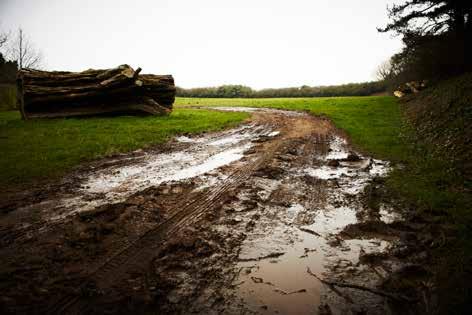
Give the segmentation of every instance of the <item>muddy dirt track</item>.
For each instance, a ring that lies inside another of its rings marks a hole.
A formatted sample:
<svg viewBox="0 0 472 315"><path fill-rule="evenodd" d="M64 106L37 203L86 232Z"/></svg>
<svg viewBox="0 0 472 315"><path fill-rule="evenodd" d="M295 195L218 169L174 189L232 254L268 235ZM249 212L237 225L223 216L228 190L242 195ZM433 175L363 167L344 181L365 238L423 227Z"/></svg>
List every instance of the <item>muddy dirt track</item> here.
<svg viewBox="0 0 472 315"><path fill-rule="evenodd" d="M304 113L262 109L222 108L218 110L244 110L252 112L252 119L236 129L193 137L181 136L158 148L111 157L86 165L64 178L61 183L26 192L10 193L2 199L0 227L1 255L1 292L0 309L2 313L53 314L142 314L217 314L363 314L404 313L415 300L408 292L391 291L385 284L393 281L391 274L421 275L421 271L403 262L401 256L405 251L404 240L415 241L414 233L423 225L405 224L401 215L387 202L373 202L370 197L389 170L389 164L354 152L343 135L329 120Z"/></svg>

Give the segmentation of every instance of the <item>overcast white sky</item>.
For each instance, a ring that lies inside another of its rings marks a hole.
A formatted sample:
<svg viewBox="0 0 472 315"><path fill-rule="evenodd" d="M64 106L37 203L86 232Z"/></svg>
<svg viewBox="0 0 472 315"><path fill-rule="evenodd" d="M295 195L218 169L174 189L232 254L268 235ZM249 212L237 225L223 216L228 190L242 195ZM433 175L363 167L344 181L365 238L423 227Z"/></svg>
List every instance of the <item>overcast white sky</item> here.
<svg viewBox="0 0 472 315"><path fill-rule="evenodd" d="M21 26L44 56L46 69L79 71L89 68L107 68L127 63L134 67L142 67L144 73L173 74L177 85L184 87L213 86L224 84L242 84L257 88L339 84L372 80L377 66L401 48L400 39L376 32L376 27L387 23L386 6L395 0L292 0L288 1L268 0L62 0L0 0L0 29L5 30L14 30Z"/></svg>

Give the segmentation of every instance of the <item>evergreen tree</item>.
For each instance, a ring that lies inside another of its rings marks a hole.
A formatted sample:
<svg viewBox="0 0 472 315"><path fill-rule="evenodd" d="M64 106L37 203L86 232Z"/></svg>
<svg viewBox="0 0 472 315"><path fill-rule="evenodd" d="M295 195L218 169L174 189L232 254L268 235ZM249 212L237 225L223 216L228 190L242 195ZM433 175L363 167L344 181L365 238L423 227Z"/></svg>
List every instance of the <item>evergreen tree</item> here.
<svg viewBox="0 0 472 315"><path fill-rule="evenodd" d="M401 4L397 4L387 8L391 22L382 28L378 28L380 32L393 32L402 36L405 47L401 52L393 56L390 61L392 68L393 84L400 84L411 80L440 79L472 70L472 1L468 0L408 0Z"/></svg>
<svg viewBox="0 0 472 315"><path fill-rule="evenodd" d="M420 35L437 35L446 32L453 32L461 36L471 36L472 28L472 1L466 0L409 0L405 2L406 3L394 5L388 9L389 15L392 21L383 28L378 30L384 32L393 31L405 35L413 33Z"/></svg>

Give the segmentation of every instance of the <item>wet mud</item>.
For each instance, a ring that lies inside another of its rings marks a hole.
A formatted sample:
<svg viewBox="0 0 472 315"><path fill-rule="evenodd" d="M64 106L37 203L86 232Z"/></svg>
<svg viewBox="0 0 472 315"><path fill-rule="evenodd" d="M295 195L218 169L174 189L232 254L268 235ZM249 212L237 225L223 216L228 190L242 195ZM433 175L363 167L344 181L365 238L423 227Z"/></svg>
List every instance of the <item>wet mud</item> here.
<svg viewBox="0 0 472 315"><path fill-rule="evenodd" d="M242 110L252 112L252 119L238 128L194 137L180 136L161 148L139 151L98 161L63 179L63 189L45 188L41 198L27 197L20 202L3 203L9 207L1 216L1 291L0 310L4 313L83 313L236 314L362 314L405 313L406 305L414 303L413 294L406 299L395 278L416 268L415 277L427 277L425 269L404 262L401 255L408 255L408 243L419 241L415 232L424 227L423 223L405 222L405 215L386 201L373 198L390 168L389 162L374 159L354 151L344 136L326 119L299 112L249 108L219 108L216 110Z"/></svg>

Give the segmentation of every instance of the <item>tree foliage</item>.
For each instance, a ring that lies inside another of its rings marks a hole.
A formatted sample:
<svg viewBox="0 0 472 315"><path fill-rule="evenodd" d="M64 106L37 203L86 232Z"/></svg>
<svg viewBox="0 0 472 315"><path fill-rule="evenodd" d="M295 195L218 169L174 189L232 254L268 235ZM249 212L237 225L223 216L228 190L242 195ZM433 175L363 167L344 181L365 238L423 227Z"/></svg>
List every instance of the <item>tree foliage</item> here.
<svg viewBox="0 0 472 315"><path fill-rule="evenodd" d="M391 22L384 27L379 29L382 33L392 31L404 35L414 33L418 35L437 35L448 31L463 34L472 30L472 1L466 0L409 0L404 3L391 6L388 11Z"/></svg>
<svg viewBox="0 0 472 315"><path fill-rule="evenodd" d="M3 50L3 49L8 41L8 39L9 37L7 33L1 32L0 33L0 64L6 63L5 62L6 60L4 59Z"/></svg>
<svg viewBox="0 0 472 315"><path fill-rule="evenodd" d="M5 83L10 84L14 84L18 67L16 61L9 61L5 59L4 53L4 49L7 45L10 37L8 33L0 33L0 83L5 84Z"/></svg>
<svg viewBox="0 0 472 315"><path fill-rule="evenodd" d="M0 83L13 84L15 83L17 72L18 66L16 62L16 61L5 61L0 53Z"/></svg>
<svg viewBox="0 0 472 315"><path fill-rule="evenodd" d="M342 96L365 96L385 92L387 88L384 81L375 82L355 83L335 86L325 86L311 87L305 85L301 87L278 88L270 89L254 90L249 87L240 85L226 85L218 87L195 88L189 89L177 88L177 96L186 97L217 98L266 98L289 97L319 97Z"/></svg>
<svg viewBox="0 0 472 315"><path fill-rule="evenodd" d="M403 37L404 47L401 52L394 55L389 62L390 66L388 73L384 73L384 79L395 85L414 80L436 80L460 74L472 70L472 0L408 0L401 4L397 4L387 8L391 22L382 28L378 28L380 32L392 32Z"/></svg>

